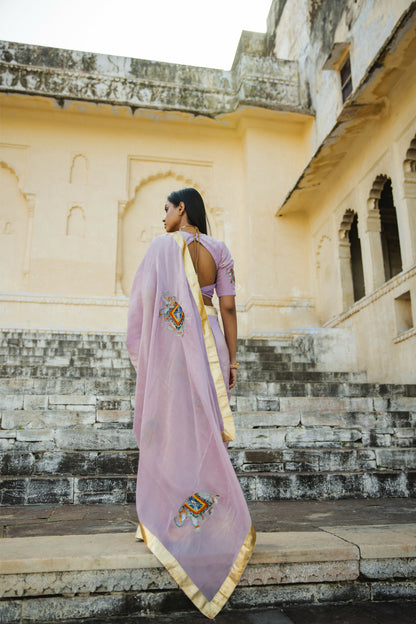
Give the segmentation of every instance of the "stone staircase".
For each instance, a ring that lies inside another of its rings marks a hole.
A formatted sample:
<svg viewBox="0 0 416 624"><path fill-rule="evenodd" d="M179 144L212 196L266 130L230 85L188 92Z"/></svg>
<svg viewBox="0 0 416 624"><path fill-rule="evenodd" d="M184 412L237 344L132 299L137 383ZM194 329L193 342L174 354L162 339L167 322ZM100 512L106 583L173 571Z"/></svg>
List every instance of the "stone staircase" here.
<svg viewBox="0 0 416 624"><path fill-rule="evenodd" d="M248 500L269 501L279 499L331 499L354 497L414 496L416 488L416 385L367 383L364 373L321 371L310 336L304 336L291 340L241 340L238 347L239 381L232 400L237 430L236 442L230 445L230 455ZM104 335L3 330L0 334L0 505L63 503L134 503L138 451L132 427L135 378L124 344L125 335L109 334Z"/></svg>

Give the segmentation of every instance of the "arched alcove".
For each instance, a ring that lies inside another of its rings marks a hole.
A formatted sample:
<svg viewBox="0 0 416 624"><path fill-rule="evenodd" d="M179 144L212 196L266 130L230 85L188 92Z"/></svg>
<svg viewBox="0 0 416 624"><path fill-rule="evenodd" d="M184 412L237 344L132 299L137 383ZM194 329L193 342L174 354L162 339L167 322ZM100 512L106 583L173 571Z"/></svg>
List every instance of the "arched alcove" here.
<svg viewBox="0 0 416 624"><path fill-rule="evenodd" d="M86 157L82 154L78 154L73 158L70 170L70 183L77 185L84 185L88 183L88 162Z"/></svg>
<svg viewBox="0 0 416 624"><path fill-rule="evenodd" d="M68 236L83 238L85 235L85 214L83 208L80 206L76 205L71 207L67 215L66 234Z"/></svg>
<svg viewBox="0 0 416 624"><path fill-rule="evenodd" d="M390 279L402 271L402 260L396 210L394 203L391 179L385 175L379 175L374 181L370 193L368 204L368 231L373 235L378 233L378 242L374 239L371 248L373 256L372 260L374 265L373 272L377 276L374 281L376 287L385 281ZM376 249L380 245L381 253ZM381 260L382 267L378 266ZM384 279L380 279L382 275Z"/></svg>
<svg viewBox="0 0 416 624"><path fill-rule="evenodd" d="M25 267L25 252L27 239L29 208L25 196L19 188L19 180L14 170L5 163L0 162L0 186L1 190L0 197L0 290L13 292L21 290L24 281Z"/></svg>
<svg viewBox="0 0 416 624"><path fill-rule="evenodd" d="M405 177L409 177L413 178L416 177L416 135L411 142L409 147L406 153L406 156L403 165L404 169Z"/></svg>
<svg viewBox="0 0 416 624"><path fill-rule="evenodd" d="M358 227L358 216L355 212L349 233L350 248L351 256L351 268L353 284L354 300L355 302L365 296L365 288L361 245Z"/></svg>
<svg viewBox="0 0 416 624"><path fill-rule="evenodd" d="M136 187L134 198L129 202L119 204L119 226L117 265L116 292L129 296L133 279L138 266L145 254L151 241L157 236L165 233L163 222L165 201L170 192L186 186L192 186L198 189L206 200L204 192L193 180L187 179L169 170L168 172L149 177ZM208 205L206 204L207 211L211 226L213 236L216 236L217 225L214 216L210 213Z"/></svg>
<svg viewBox="0 0 416 624"><path fill-rule="evenodd" d="M381 227L381 240L382 244L385 278L387 281L402 271L402 262L399 235L397 220L396 209L394 204L391 180L387 179L384 184L381 192L378 207L379 207Z"/></svg>
<svg viewBox="0 0 416 624"><path fill-rule="evenodd" d="M349 208L344 214L339 231L339 249L340 269L341 283L343 299L343 308L346 309L356 301L362 298L365 294L364 276L362 259L361 244L358 229L358 214Z"/></svg>

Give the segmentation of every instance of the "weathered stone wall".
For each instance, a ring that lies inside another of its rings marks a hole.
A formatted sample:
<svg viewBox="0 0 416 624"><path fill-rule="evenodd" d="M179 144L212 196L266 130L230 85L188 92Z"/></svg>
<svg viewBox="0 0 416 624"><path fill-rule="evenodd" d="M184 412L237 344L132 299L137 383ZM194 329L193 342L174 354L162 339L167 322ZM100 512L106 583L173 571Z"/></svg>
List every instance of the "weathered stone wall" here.
<svg viewBox="0 0 416 624"><path fill-rule="evenodd" d="M241 363L238 383L232 399L237 431L236 440L230 446L230 456L248 500L399 496L413 496L416 465L415 433L416 409L416 386L367 383L365 373L329 367L329 362L343 362L333 335L341 334L341 341L347 342L349 330L316 330L294 340L267 341L243 340L238 344L238 358ZM125 503L134 501L138 451L132 428L135 378L124 344L124 335L88 335L62 333L2 331L0 340L0 504L87 503ZM354 348L350 343L349 364L353 364Z"/></svg>
<svg viewBox="0 0 416 624"><path fill-rule="evenodd" d="M414 268L416 263L415 179L415 154L416 120L414 112L416 89L414 81L416 42L416 17L414 4L397 22L390 37L371 64L368 57L387 34L386 23L394 17L387 11L379 20L374 13L379 6L371 2L364 2L359 6L335 4L325 7L328 3L322 2L310 16L311 46L314 38L314 30L326 14L329 21L329 39L319 38L320 44L314 51L315 58L324 58L325 49L336 43L339 31L335 24L343 24L349 14L351 37L357 32L357 41L349 39L352 65L353 50L364 38L364 32L355 30L367 14L369 35L377 33L364 56L367 61L365 75L358 89L353 70L353 92L343 106L340 99L337 109L330 97L341 97L340 84L334 84L332 91L316 87L317 122L315 139L320 145L278 213L282 220L301 214L308 223L318 312L321 323L339 327L344 326L353 328L360 351L360 363L369 373L370 378L414 382L416 378L412 361L416 343L414 329L416 324ZM400 268L392 275L386 267L389 263L384 228L388 227L382 207L382 192L386 183L392 186L392 207L391 220L397 219L397 231L394 254L401 256ZM362 292L356 293L357 278L352 269L352 225L354 219L361 256L356 265L362 268ZM316 80L324 73L337 75L336 70L315 68L312 73ZM325 130L319 129L320 120L329 125ZM326 105L331 107L332 118L326 114ZM319 100L325 92L328 96L328 102Z"/></svg>
<svg viewBox="0 0 416 624"><path fill-rule="evenodd" d="M238 49L232 70L228 71L165 63L7 42L0 42L0 90L4 92L51 96L63 103L66 99L114 104L144 109L185 111L198 115L214 116L231 112L243 105L252 105L273 110L304 111L305 104L301 99L297 63L263 55L263 46L258 43L259 38L256 33L246 33Z"/></svg>
<svg viewBox="0 0 416 624"><path fill-rule="evenodd" d="M336 67L328 66L324 67L336 45L343 44L350 49L353 89L356 89L364 77L371 63L396 26L402 15L412 4L412 0L399 0L393 3L387 0L349 0L345 2L335 2L331 0L294 0L287 2L277 0L273 5L269 18L268 27L271 31L269 37L274 45L273 52L276 57L298 62L302 86L310 98L310 104L316 115L316 121L314 143L316 150L334 125L343 106L341 95L339 74Z"/></svg>
<svg viewBox="0 0 416 624"><path fill-rule="evenodd" d="M138 110L133 114L130 108L90 102L68 102L61 108L52 98L2 93L0 97L2 132L0 143L0 175L3 194L0 209L0 222L4 222L0 252L5 256L0 281L1 298L0 323L3 327L57 328L124 331L125 327L129 293L134 273L151 240L164 232L162 223L164 202L170 191L185 186L196 186L205 198L213 234L227 243L235 259L241 334L300 326L316 325L308 275L302 270L299 257L292 267L299 279L294 288L293 275L278 270L290 252L294 240L303 241L303 233L292 224L278 224L273 217L276 192L283 199L287 180L295 181L310 147L309 134L304 135L303 128L312 126L311 116L249 108L215 120L183 113ZM274 242L277 228L283 237L279 247ZM306 261L307 246L302 253Z"/></svg>

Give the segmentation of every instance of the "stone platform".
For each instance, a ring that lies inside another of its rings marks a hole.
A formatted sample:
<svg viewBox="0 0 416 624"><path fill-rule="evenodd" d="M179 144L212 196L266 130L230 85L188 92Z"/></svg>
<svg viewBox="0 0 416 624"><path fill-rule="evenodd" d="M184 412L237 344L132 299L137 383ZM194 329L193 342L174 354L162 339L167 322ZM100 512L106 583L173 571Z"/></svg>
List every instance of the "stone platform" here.
<svg viewBox="0 0 416 624"><path fill-rule="evenodd" d="M25 622L48 623L91 618L154 616L194 612L194 608L143 543L135 542L134 535L136 521L134 506L47 506L2 508L3 535L17 535L0 539L0 622L16 623ZM278 503L250 503L250 510L259 535L254 554L225 611L293 605L309 605L353 602L367 604L372 601L389 600L415 600L416 593L416 501L411 498L379 501L294 501Z"/></svg>

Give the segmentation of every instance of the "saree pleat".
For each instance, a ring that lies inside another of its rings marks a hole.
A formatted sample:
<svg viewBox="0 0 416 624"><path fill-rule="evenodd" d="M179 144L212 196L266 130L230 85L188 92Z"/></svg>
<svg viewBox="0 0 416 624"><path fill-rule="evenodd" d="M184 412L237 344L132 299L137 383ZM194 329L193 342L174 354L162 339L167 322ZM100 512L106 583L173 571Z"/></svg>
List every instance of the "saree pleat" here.
<svg viewBox="0 0 416 624"><path fill-rule="evenodd" d="M129 313L127 344L137 375L134 429L140 450L137 486L137 507L142 537L147 545L199 610L210 618L214 618L232 593L252 553L255 542L255 534L244 497L223 442L234 439L235 430L215 341L186 242L178 232L155 239L138 270L133 285Z"/></svg>

